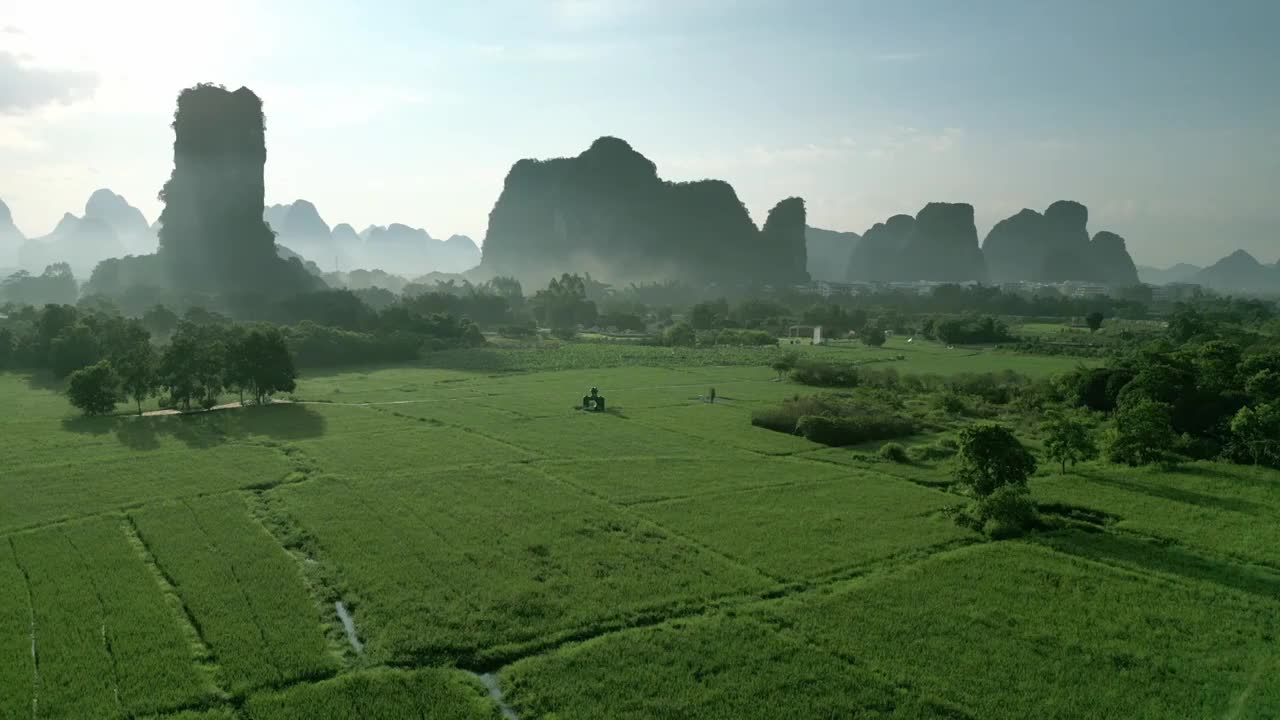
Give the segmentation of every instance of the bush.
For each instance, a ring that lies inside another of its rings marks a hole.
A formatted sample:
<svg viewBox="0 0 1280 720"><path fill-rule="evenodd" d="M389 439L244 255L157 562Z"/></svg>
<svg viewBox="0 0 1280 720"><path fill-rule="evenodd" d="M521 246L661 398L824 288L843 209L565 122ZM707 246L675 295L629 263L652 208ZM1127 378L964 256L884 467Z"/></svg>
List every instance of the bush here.
<svg viewBox="0 0 1280 720"><path fill-rule="evenodd" d="M843 446L906 436L915 432L915 425L910 419L884 415L839 416L835 417L807 415L799 418L796 424L796 431L810 441L832 446Z"/></svg>
<svg viewBox="0 0 1280 720"><path fill-rule="evenodd" d="M944 439L931 444L914 446L909 451L911 458L917 461L929 461L945 459L952 457L957 453L958 449L954 440L949 438Z"/></svg>
<svg viewBox="0 0 1280 720"><path fill-rule="evenodd" d="M690 347L696 344L696 334L692 326L687 323L682 322L671 326L663 333L663 344L667 346L678 347Z"/></svg>
<svg viewBox="0 0 1280 720"><path fill-rule="evenodd" d="M713 346L717 345L726 346L750 346L754 347L767 346L775 346L779 343L777 337L765 331L728 328L728 329L702 331L697 333L697 341L698 345Z"/></svg>
<svg viewBox="0 0 1280 720"><path fill-rule="evenodd" d="M796 425L798 418L786 405L753 409L751 420L752 425L779 432L791 434L796 433Z"/></svg>
<svg viewBox="0 0 1280 720"><path fill-rule="evenodd" d="M796 363L795 367L791 372L792 379L803 384L824 387L856 387L860 382L858 369L853 365L803 359Z"/></svg>
<svg viewBox="0 0 1280 720"><path fill-rule="evenodd" d="M891 462L903 464L910 461L907 450L902 444L895 442L890 442L882 445L879 451L880 457Z"/></svg>
<svg viewBox="0 0 1280 720"><path fill-rule="evenodd" d="M1014 485L1006 485L998 489L977 503L977 518L982 532L994 539L1004 539L1019 536L1039 525L1039 520L1035 505L1026 487Z"/></svg>
<svg viewBox="0 0 1280 720"><path fill-rule="evenodd" d="M563 341L573 341L578 335L576 328L570 327L558 327L551 330L551 335L554 337Z"/></svg>

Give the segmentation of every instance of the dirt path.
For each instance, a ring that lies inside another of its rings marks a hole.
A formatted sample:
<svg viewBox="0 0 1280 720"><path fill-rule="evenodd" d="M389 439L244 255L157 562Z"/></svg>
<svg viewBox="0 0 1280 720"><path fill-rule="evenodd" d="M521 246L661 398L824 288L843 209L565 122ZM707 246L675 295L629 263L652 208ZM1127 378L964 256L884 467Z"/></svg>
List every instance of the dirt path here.
<svg viewBox="0 0 1280 720"><path fill-rule="evenodd" d="M167 416L197 414L208 412L236 409L240 409L244 407L256 407L256 405L245 405L238 401L235 402L217 405L208 410L200 409L193 409L188 411L184 411L172 408L149 411L142 413L142 417ZM289 400L273 399L266 405L283 404L294 404Z"/></svg>

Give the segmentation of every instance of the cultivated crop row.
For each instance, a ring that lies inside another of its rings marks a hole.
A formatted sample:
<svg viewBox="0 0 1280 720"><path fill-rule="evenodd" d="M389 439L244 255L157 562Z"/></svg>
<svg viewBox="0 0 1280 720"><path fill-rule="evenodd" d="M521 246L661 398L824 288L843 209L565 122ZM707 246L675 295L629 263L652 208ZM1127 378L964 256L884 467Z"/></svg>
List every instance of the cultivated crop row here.
<svg viewBox="0 0 1280 720"><path fill-rule="evenodd" d="M213 690L195 668L191 646L144 561L127 542L119 517L105 517L50 530L16 535L12 538L18 560L30 579L39 675L34 690L38 717L109 718L149 713L195 703L209 696Z"/></svg>
<svg viewBox="0 0 1280 720"><path fill-rule="evenodd" d="M336 670L337 660L328 650L317 607L305 589L297 564L262 527L248 516L245 504L237 495L225 494L182 503L168 503L143 509L132 514L140 535L186 605L223 672L228 689L238 695L250 689L328 675Z"/></svg>
<svg viewBox="0 0 1280 720"><path fill-rule="evenodd" d="M314 537L338 571L360 595L355 597L356 621L370 638L368 651L379 659L468 662L501 646L552 638L565 632L590 632L609 623L685 603L699 603L718 596L763 588L769 583L759 574L734 565L529 468L520 465L388 479L364 478L347 482L329 478L275 489L296 521Z"/></svg>

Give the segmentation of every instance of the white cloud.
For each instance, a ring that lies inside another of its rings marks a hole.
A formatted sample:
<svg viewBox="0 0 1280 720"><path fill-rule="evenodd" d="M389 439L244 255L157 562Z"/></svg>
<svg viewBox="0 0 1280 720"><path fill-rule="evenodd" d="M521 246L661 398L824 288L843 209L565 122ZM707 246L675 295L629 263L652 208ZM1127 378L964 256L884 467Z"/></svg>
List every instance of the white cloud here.
<svg viewBox="0 0 1280 720"><path fill-rule="evenodd" d="M23 113L45 105L58 103L65 104L90 96L98 84L98 78L91 73L74 71L45 69L31 66L21 61L12 53L0 51L0 114L12 114Z"/></svg>

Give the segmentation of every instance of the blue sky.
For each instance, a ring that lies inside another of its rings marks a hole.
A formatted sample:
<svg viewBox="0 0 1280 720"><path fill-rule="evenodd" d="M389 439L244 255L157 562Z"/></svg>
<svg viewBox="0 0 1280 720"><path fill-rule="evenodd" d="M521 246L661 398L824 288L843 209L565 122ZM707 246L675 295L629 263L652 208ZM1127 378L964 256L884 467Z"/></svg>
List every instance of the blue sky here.
<svg viewBox="0 0 1280 720"><path fill-rule="evenodd" d="M768 2L587 0L503 2L181 2L154 0L118 3L0 0L0 194L28 235L47 233L65 210L79 212L92 189L111 186L154 219L157 192L171 169L171 115L177 90L204 80L252 88L263 97L268 123L267 202L311 199L331 225L405 222L442 237L458 231L480 240L507 169L518 158L575 155L602 134L624 137L672 180L720 177L732 183L758 222L773 203L791 194L805 197L813 225L858 232L896 212L913 213L930 200L972 202L980 230L1024 207L1042 209L1057 198L1078 199L1091 207L1091 229L1120 231L1139 263L1207 262L1242 246L1268 263L1280 259L1280 42L1280 3L1119 0L926 2Z"/></svg>

